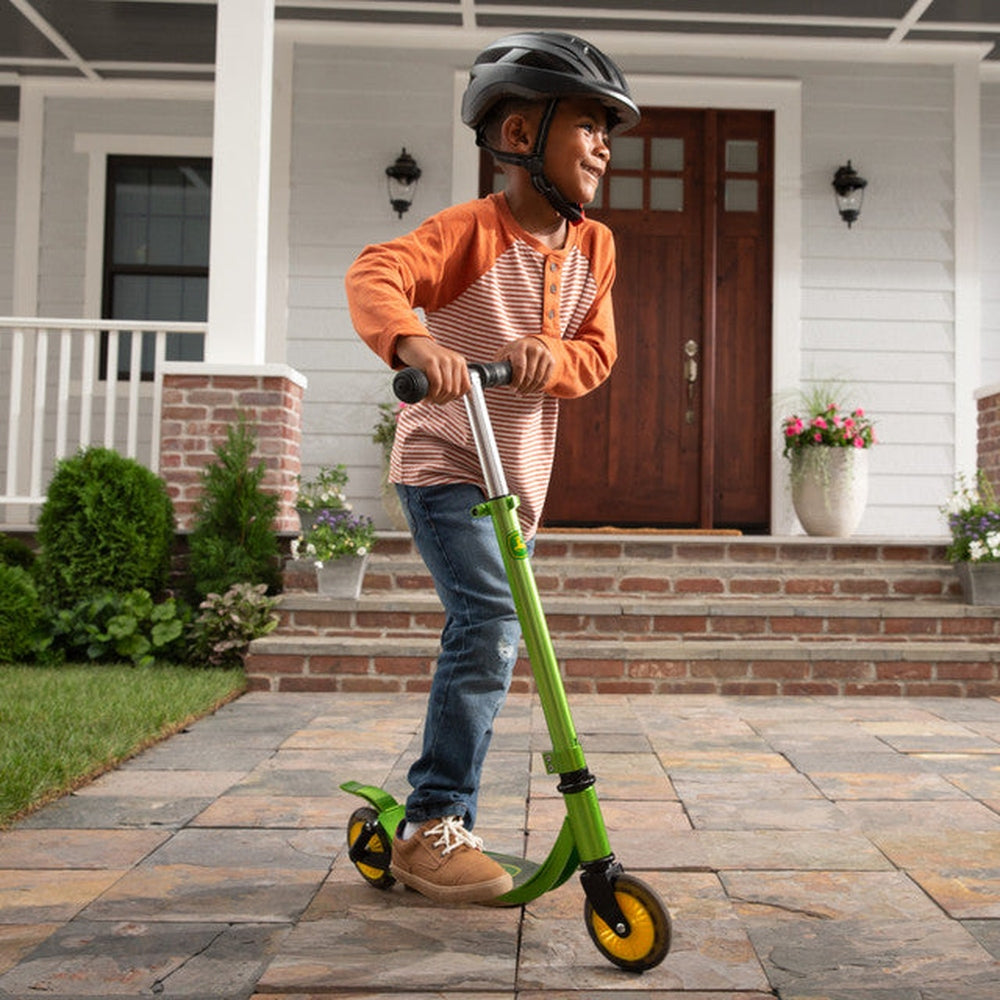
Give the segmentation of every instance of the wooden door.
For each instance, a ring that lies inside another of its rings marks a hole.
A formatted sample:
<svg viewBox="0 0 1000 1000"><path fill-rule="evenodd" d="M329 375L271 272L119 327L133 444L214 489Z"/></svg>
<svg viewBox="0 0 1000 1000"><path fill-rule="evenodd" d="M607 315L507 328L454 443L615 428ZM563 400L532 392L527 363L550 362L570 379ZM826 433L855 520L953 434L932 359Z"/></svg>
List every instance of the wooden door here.
<svg viewBox="0 0 1000 1000"><path fill-rule="evenodd" d="M588 215L609 224L615 235L618 259L614 297L619 357L609 381L586 397L561 404L557 454L543 523L556 526L736 527L749 532L766 532L769 528L771 425L770 409L773 156L772 112L646 108L639 127L613 141L611 165ZM484 194L494 183L492 162L483 158L481 180Z"/></svg>

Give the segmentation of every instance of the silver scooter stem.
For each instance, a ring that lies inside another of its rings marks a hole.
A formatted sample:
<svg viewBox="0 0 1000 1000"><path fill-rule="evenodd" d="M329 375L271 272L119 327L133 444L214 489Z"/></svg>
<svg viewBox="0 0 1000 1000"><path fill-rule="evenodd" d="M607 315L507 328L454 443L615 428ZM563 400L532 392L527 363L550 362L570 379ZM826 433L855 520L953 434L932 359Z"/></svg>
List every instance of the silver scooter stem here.
<svg viewBox="0 0 1000 1000"><path fill-rule="evenodd" d="M507 495L508 488L500 457L485 401L480 374L474 368L470 368L471 391L463 397L487 490L487 500Z"/></svg>

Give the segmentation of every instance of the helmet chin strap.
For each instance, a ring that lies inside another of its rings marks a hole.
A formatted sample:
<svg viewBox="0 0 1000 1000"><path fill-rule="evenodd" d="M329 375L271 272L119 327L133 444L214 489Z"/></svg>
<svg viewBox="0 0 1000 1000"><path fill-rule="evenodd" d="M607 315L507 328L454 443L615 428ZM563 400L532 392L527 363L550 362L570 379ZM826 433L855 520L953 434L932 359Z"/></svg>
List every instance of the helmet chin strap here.
<svg viewBox="0 0 1000 1000"><path fill-rule="evenodd" d="M499 161L522 167L528 171L534 188L545 197L553 208L571 223L579 223L583 218L583 208L581 204L568 201L544 173L544 154L549 130L559 99L553 99L548 102L543 113L534 147L530 154L519 154L497 150L489 146L482 126L476 129L476 145L485 148Z"/></svg>

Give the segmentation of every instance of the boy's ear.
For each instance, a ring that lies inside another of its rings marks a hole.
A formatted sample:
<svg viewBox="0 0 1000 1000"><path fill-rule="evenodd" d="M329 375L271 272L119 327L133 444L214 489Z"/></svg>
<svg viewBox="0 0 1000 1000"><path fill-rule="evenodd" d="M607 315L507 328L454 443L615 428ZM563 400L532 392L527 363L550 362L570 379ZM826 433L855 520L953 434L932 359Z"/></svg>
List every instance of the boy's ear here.
<svg viewBox="0 0 1000 1000"><path fill-rule="evenodd" d="M515 112L507 116L502 123L500 136L502 149L509 152L524 153L530 153L534 147L535 135L534 124L528 117L523 114Z"/></svg>

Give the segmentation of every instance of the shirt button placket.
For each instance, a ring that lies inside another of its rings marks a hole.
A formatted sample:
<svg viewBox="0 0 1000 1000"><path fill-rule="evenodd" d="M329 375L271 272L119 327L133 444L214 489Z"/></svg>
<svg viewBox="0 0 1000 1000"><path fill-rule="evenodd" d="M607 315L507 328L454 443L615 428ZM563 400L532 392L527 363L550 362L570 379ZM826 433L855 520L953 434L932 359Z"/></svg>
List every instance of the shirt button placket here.
<svg viewBox="0 0 1000 1000"><path fill-rule="evenodd" d="M554 323L558 315L559 277L559 262L551 259L548 264L547 286L545 290L545 315L549 323Z"/></svg>

